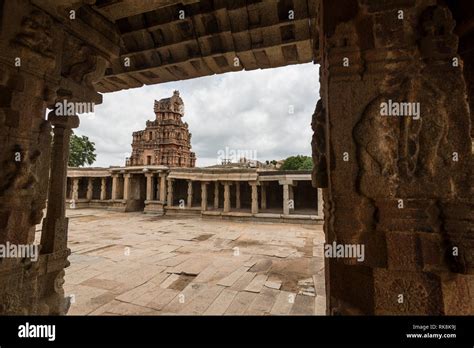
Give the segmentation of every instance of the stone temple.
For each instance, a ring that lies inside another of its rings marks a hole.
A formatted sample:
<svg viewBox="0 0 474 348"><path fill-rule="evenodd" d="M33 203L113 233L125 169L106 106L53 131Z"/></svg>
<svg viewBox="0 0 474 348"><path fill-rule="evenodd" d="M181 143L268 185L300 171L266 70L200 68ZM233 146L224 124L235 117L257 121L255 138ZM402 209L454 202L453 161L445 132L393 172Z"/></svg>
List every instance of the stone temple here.
<svg viewBox="0 0 474 348"><path fill-rule="evenodd" d="M154 110L156 117L154 121L147 121L145 130L133 132L132 153L131 157L127 161L127 165L131 166L142 165L163 165L173 167L195 167L195 154L191 150L191 134L188 129L188 123L181 121L184 114L184 105L183 101L179 95L179 91L174 91L173 96L169 98L162 99L154 102Z"/></svg>

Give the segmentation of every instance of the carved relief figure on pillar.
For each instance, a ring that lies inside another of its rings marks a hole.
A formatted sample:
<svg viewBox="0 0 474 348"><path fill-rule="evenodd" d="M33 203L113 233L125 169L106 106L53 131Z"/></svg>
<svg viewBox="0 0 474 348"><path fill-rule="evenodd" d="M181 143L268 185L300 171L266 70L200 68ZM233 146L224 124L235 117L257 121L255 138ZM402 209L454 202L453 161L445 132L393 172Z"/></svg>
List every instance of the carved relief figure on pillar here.
<svg viewBox="0 0 474 348"><path fill-rule="evenodd" d="M147 121L145 129L133 133L132 152L131 156L127 161L127 166L154 165L162 165L172 167L194 167L196 158L195 153L191 151L191 138L192 134L189 131L187 123L182 121L184 114L184 104L179 94L179 91L174 91L172 97L155 101L154 110L156 117L154 121Z"/></svg>

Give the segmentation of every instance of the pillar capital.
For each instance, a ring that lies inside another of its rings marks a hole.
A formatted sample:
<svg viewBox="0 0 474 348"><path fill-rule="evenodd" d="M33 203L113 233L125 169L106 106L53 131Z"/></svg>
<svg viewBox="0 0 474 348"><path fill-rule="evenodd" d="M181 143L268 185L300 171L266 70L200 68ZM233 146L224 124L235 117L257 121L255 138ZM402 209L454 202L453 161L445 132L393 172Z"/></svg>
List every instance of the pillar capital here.
<svg viewBox="0 0 474 348"><path fill-rule="evenodd" d="M79 117L77 115L69 116L62 116L56 115L55 110L53 110L48 113L48 121L55 127L57 127L67 129L73 129L78 127L80 123Z"/></svg>

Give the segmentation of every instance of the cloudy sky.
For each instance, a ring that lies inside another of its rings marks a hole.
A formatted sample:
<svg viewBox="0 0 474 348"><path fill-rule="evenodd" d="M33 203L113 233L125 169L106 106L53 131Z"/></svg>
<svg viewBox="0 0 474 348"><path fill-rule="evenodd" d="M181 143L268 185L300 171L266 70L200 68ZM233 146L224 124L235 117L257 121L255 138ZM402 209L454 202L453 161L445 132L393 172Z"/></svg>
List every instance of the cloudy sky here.
<svg viewBox="0 0 474 348"><path fill-rule="evenodd" d="M283 159L292 155L310 155L311 130L310 126L311 118L319 95L318 66L310 64L294 65L281 68L230 73L121 91L103 95L103 104L95 106L95 114L81 114L81 123L75 134L88 136L96 145L97 160L92 166L125 165L125 158L131 154L132 131L144 129L146 121L155 119L153 110L154 100L172 96L173 90L179 90L185 105L185 114L183 121L187 122L192 135L192 149L196 154L198 167L217 164L223 152L231 153L238 152L251 154L260 161Z"/></svg>

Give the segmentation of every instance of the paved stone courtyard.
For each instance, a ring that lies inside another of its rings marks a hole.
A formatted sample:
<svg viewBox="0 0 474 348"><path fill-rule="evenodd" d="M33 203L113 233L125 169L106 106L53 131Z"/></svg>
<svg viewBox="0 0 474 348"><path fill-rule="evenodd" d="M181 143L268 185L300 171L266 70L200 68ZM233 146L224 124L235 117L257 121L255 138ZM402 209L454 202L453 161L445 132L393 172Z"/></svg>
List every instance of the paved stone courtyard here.
<svg viewBox="0 0 474 348"><path fill-rule="evenodd" d="M73 302L69 311L71 315L300 315L325 315L324 265L323 258L319 256L324 240L322 225L299 225L293 224L207 220L195 217L158 217L137 213L123 213L89 209L68 210L69 222L69 247L73 250L69 259L72 265L66 269L65 290Z"/></svg>

